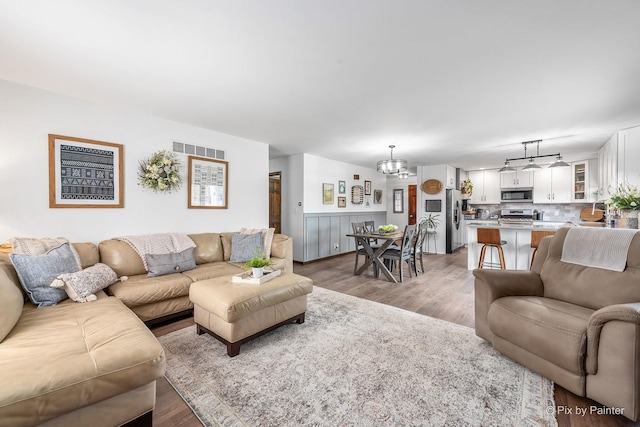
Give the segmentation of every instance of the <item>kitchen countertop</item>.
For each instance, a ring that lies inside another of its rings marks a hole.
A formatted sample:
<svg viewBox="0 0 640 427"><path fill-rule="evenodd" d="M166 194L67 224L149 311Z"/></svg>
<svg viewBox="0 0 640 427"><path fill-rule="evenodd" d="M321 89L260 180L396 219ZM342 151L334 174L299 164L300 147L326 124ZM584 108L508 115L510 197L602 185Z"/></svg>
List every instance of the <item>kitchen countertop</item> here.
<svg viewBox="0 0 640 427"><path fill-rule="evenodd" d="M497 220L470 220L465 224L470 227L498 228L503 229L546 230L556 230L565 226L594 226L594 224L605 224L603 223L587 223L587 225L584 223L575 224L571 222L534 221L532 224L508 223L501 223Z"/></svg>

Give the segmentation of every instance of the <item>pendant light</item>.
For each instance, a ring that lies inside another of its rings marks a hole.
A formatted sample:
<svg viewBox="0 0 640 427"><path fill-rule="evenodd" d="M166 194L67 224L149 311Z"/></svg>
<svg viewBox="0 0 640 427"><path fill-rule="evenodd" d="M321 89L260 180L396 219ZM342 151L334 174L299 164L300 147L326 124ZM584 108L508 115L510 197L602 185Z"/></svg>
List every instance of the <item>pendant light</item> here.
<svg viewBox="0 0 640 427"><path fill-rule="evenodd" d="M548 157L554 157L557 159L548 166L551 167L570 167L570 165L562 160L562 156L558 153L546 155L539 155L539 143L543 140L536 140L532 141L521 142L524 148L524 157L516 158L507 158L504 165L498 172L503 173L516 171L515 167L511 166L510 162L520 160L528 160L528 164L521 170L525 171L533 172L543 169L538 165L536 164L534 159ZM536 155L531 155L527 156L527 145L536 143Z"/></svg>
<svg viewBox="0 0 640 427"><path fill-rule="evenodd" d="M500 169L497 171L500 173L516 172L516 168L510 165L510 161L508 160L506 160L504 166Z"/></svg>
<svg viewBox="0 0 640 427"><path fill-rule="evenodd" d="M377 171L386 174L399 174L407 171L407 161L400 159L393 159L393 150L395 147L395 145L388 145L391 150L391 155L390 159L384 160L377 162Z"/></svg>
<svg viewBox="0 0 640 427"><path fill-rule="evenodd" d="M533 157L530 157L529 160L528 164L521 170L526 171L536 171L541 169L541 167L539 165L535 164Z"/></svg>
<svg viewBox="0 0 640 427"><path fill-rule="evenodd" d="M570 165L562 160L562 156L558 154L556 161L549 165L550 168L557 167L569 167Z"/></svg>

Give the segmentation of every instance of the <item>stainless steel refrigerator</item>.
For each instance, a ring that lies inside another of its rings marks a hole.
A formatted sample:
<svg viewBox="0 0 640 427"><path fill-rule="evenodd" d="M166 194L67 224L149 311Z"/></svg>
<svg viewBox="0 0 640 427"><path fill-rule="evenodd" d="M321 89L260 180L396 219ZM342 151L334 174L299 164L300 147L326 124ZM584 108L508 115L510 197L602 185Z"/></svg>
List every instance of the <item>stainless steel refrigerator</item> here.
<svg viewBox="0 0 640 427"><path fill-rule="evenodd" d="M462 198L460 190L448 189L446 191L446 253L449 254L454 253L464 246L464 241L463 236L464 228L462 224Z"/></svg>

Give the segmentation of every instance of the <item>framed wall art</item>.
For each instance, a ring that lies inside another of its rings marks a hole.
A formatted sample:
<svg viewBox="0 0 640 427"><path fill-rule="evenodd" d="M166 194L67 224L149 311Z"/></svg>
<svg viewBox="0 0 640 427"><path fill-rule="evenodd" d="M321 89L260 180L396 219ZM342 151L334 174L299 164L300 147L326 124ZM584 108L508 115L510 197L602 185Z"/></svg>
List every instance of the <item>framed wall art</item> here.
<svg viewBox="0 0 640 427"><path fill-rule="evenodd" d="M338 183L338 194L346 194L346 182L342 180L341 179Z"/></svg>
<svg viewBox="0 0 640 427"><path fill-rule="evenodd" d="M404 190L402 189L394 189L393 192L393 213L403 213L404 211L403 206L404 208Z"/></svg>
<svg viewBox="0 0 640 427"><path fill-rule="evenodd" d="M371 181L364 180L364 194L367 195L371 195Z"/></svg>
<svg viewBox="0 0 640 427"><path fill-rule="evenodd" d="M49 208L124 208L123 155L123 145L74 137L48 134L49 156Z"/></svg>
<svg viewBox="0 0 640 427"><path fill-rule="evenodd" d="M323 183L323 204L333 204L334 200L334 184L332 183Z"/></svg>
<svg viewBox="0 0 640 427"><path fill-rule="evenodd" d="M381 204L382 202L382 198L383 194L382 190L377 190L377 189L373 191L373 203L376 204Z"/></svg>
<svg viewBox="0 0 640 427"><path fill-rule="evenodd" d="M338 207L341 208L346 208L346 197L340 196L342 197L338 197Z"/></svg>
<svg viewBox="0 0 640 427"><path fill-rule="evenodd" d="M224 209L228 209L228 173L229 169L228 162L224 161L192 156L188 156L188 208Z"/></svg>
<svg viewBox="0 0 640 427"><path fill-rule="evenodd" d="M354 204L361 204L363 203L364 195L364 188L360 185L353 185L351 191L351 203Z"/></svg>

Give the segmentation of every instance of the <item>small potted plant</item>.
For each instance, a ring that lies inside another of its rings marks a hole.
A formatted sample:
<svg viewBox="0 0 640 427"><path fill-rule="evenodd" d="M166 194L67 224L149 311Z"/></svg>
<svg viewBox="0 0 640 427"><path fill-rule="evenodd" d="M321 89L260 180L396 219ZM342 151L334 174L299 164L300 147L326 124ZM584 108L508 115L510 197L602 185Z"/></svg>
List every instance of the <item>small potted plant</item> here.
<svg viewBox="0 0 640 427"><path fill-rule="evenodd" d="M420 223L426 223L428 231L429 230L436 230L440 222L439 215L440 214L436 214L428 213L421 218Z"/></svg>
<svg viewBox="0 0 640 427"><path fill-rule="evenodd" d="M252 268L252 276L255 278L261 278L264 274L264 267L273 265L272 261L264 255L259 247L257 247L253 258L249 261L245 263L245 268Z"/></svg>
<svg viewBox="0 0 640 427"><path fill-rule="evenodd" d="M625 227L636 229L638 228L638 219L640 211L640 191L637 186L629 184L622 184L611 194L611 198L606 203L616 209L620 210L625 223Z"/></svg>

